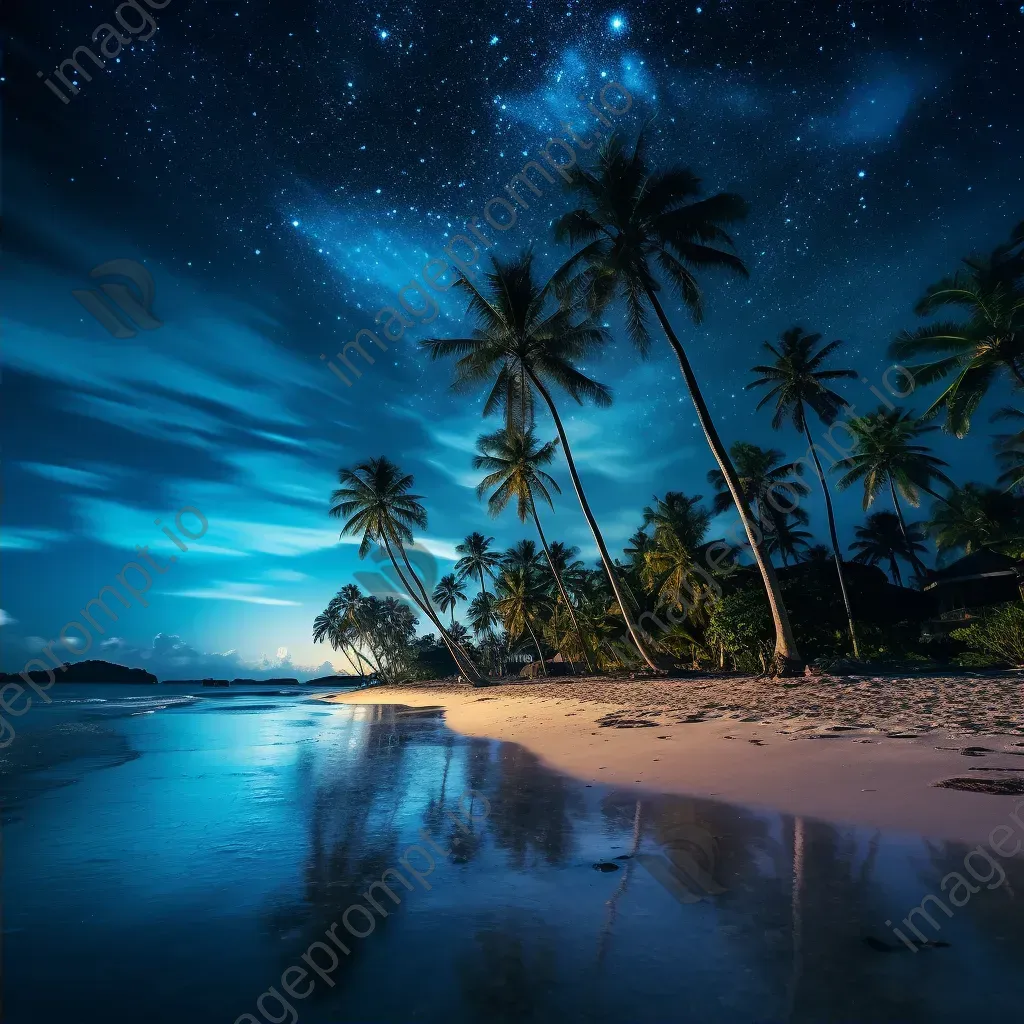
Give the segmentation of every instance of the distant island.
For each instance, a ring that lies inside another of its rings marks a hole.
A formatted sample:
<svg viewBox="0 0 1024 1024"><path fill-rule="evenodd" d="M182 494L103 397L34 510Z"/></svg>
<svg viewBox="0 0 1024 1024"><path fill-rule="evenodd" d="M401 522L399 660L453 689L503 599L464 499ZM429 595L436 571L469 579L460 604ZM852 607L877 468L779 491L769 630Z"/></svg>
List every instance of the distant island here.
<svg viewBox="0 0 1024 1024"><path fill-rule="evenodd" d="M150 685L224 687L253 685L259 686L296 687L302 685L339 686L357 685L370 681L366 676L329 675L311 679L304 684L294 677L277 677L262 679L240 677L229 680L221 678L166 679L161 682L153 673L139 668L131 668L100 660L87 660L77 663L66 663L61 667L54 670L57 683L72 683ZM25 681L21 673L0 673L0 685L10 682ZM32 671L28 675L35 683L49 683L49 674L45 671Z"/></svg>
<svg viewBox="0 0 1024 1024"><path fill-rule="evenodd" d="M64 663L57 671L57 681L63 683L106 683L140 685L156 685L158 681L156 676L140 668L129 668L100 660L86 660L78 663ZM49 683L52 675L45 671L34 671L27 674L35 683ZM24 679L23 674L1 673L0 684Z"/></svg>

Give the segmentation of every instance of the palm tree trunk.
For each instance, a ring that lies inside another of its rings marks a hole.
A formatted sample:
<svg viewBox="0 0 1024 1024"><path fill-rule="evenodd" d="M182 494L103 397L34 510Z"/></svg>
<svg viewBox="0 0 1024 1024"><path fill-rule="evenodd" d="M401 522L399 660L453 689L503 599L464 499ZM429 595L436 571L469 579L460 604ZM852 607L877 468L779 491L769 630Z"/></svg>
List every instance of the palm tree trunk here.
<svg viewBox="0 0 1024 1024"><path fill-rule="evenodd" d="M382 541L398 576L414 601L428 617L438 630L440 636L453 658L459 671L475 686L486 685L486 682L466 655L448 634L428 603L419 596L425 593L408 560L403 548L399 545L403 560L418 587L412 586L400 567L387 538L383 536Z"/></svg>
<svg viewBox="0 0 1024 1024"><path fill-rule="evenodd" d="M774 622L776 637L772 674L778 676L799 675L803 666L774 567L766 556L762 545L763 537L755 536L755 524L734 467L713 423L710 414L683 347L676 336L654 291L648 288L647 294L670 344L677 356L685 383L695 406L700 423L713 454L728 485L764 583Z"/></svg>
<svg viewBox="0 0 1024 1024"><path fill-rule="evenodd" d="M531 369L526 371L535 387L544 399L555 424L572 482L586 519L594 537L605 569L631 638L641 656L651 669L658 670L657 665L648 651L640 630L634 621L632 609L625 599L602 534L590 508L581 484L565 431L550 393Z"/></svg>
<svg viewBox="0 0 1024 1024"><path fill-rule="evenodd" d="M385 676L385 671L381 668L379 656L377 666L359 650L357 644L350 644L351 649L355 656L354 664L358 669L360 662L364 663L369 667L371 674Z"/></svg>
<svg viewBox="0 0 1024 1024"><path fill-rule="evenodd" d="M589 672L592 676L595 672L590 653L577 620L573 606L570 601L559 572L557 570L553 561L534 503L531 498L530 504L531 510L540 540L550 568L562 599L565 604L581 646Z"/></svg>
<svg viewBox="0 0 1024 1024"><path fill-rule="evenodd" d="M433 610L432 604L424 586L417 575L408 558L403 545L399 540L396 544L411 578L418 588L423 600L423 609L433 622L458 663L460 658L466 665L460 667L473 685L486 685L486 681L477 669L468 654L456 640L446 632L440 619ZM470 670L466 674L465 666Z"/></svg>
<svg viewBox="0 0 1024 1024"><path fill-rule="evenodd" d="M546 664L539 642L524 610L524 622L534 644L542 667L542 672L544 676L548 676L548 672Z"/></svg>
<svg viewBox="0 0 1024 1024"><path fill-rule="evenodd" d="M894 581L898 586L903 587L903 582L899 567L895 554L890 555L890 568Z"/></svg>
<svg viewBox="0 0 1024 1024"><path fill-rule="evenodd" d="M891 495L903 537L907 547L907 554L918 576L923 580L926 576L927 570L914 551L908 534L901 507L899 503L892 476L890 474L889 481Z"/></svg>
<svg viewBox="0 0 1024 1024"><path fill-rule="evenodd" d="M801 406L800 414L803 421L805 437L809 446L825 499L828 523L841 593L848 620L848 628L855 660L860 658L851 607L846 587L832 502L824 473L822 468Z"/></svg>

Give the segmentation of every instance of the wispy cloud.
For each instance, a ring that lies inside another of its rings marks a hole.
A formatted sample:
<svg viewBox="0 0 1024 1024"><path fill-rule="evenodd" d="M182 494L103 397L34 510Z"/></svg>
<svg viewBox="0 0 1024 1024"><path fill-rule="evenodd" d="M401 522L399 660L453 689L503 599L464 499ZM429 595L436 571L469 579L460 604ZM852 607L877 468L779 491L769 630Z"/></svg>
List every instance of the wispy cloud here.
<svg viewBox="0 0 1024 1024"><path fill-rule="evenodd" d="M301 602L279 598L275 598L259 592L262 588L255 584L214 581L210 587L171 592L170 596L208 600L233 601L262 605L281 606L300 606Z"/></svg>
<svg viewBox="0 0 1024 1024"><path fill-rule="evenodd" d="M31 528L5 527L0 533L0 548L12 550L40 550L52 544L68 539L71 535L64 532L49 529Z"/></svg>
<svg viewBox="0 0 1024 1024"><path fill-rule="evenodd" d="M109 477L95 472L64 466L33 462L19 462L18 466L41 477L61 483L88 489L103 490L110 481Z"/></svg>

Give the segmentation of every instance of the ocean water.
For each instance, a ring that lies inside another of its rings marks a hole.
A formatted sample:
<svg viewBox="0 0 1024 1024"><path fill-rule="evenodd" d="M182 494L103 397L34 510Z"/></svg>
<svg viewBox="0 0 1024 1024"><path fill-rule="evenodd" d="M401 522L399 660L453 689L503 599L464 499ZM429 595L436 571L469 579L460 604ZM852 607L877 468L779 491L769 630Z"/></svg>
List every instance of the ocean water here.
<svg viewBox="0 0 1024 1024"><path fill-rule="evenodd" d="M463 738L447 729L441 711L318 704L307 691L233 691L57 685L51 706L35 707L18 722L18 739L0 755L0 799L3 809L3 1017L10 1024L190 1024L537 1021L652 1022L958 1022L1019 1019L1024 1011L1024 861L1001 861L1007 881L992 890L982 885L928 937L946 944L911 952L890 930L953 870L964 871L961 847L696 799L591 787L552 772L518 745Z"/></svg>

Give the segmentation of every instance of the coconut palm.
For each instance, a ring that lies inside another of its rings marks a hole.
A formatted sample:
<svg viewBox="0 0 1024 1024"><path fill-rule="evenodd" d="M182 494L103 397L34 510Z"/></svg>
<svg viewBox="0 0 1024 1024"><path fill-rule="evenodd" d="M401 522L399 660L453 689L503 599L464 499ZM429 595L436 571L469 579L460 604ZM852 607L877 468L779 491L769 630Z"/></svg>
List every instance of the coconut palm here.
<svg viewBox="0 0 1024 1024"><path fill-rule="evenodd" d="M1015 433L996 435L994 438L997 461L1002 471L997 481L1008 490L1020 492L1024 491L1024 429ZM1024 411L1011 407L1003 407L993 416L993 420L1013 420L1017 422L1024 420Z"/></svg>
<svg viewBox="0 0 1024 1024"><path fill-rule="evenodd" d="M519 569L534 574L540 573L542 566L542 557L534 541L527 539L519 540L502 554L502 563L503 569Z"/></svg>
<svg viewBox="0 0 1024 1024"><path fill-rule="evenodd" d="M808 531L797 529L798 521L793 515L775 512L772 517L773 529L766 537L766 547L770 554L779 554L784 566L788 566L789 560L800 561L800 549L808 550L812 534Z"/></svg>
<svg viewBox="0 0 1024 1024"><path fill-rule="evenodd" d="M818 348L822 335L808 334L799 325L782 332L778 346L765 342L764 346L774 359L770 363L752 367L759 378L746 385L747 389L762 387L770 388L757 405L757 410L774 400L773 428L780 429L787 420L806 440L824 496L831 542L854 655L859 658L853 615L846 586L831 496L811 433L807 410L811 409L822 424L831 427L849 402L829 387L829 381L856 378L856 371L849 369L824 369L825 362L843 343L837 340Z"/></svg>
<svg viewBox="0 0 1024 1024"><path fill-rule="evenodd" d="M602 534L585 494L552 392L558 388L579 404L587 400L604 407L611 404L610 389L577 369L576 363L597 351L606 339L605 331L589 317L580 317L577 307L555 303L553 281L540 286L533 277L533 255L529 252L506 263L494 259L482 291L463 274L455 285L467 294L477 326L472 338L427 340L424 344L434 359L457 355L455 389L463 391L486 384L489 388L483 415L502 410L508 429L528 430L533 427L535 403L539 397L552 417L573 486L593 535L632 640L649 666L656 668L641 630L636 624L633 608L624 592Z"/></svg>
<svg viewBox="0 0 1024 1024"><path fill-rule="evenodd" d="M957 550L969 554L984 547L1014 557L1020 557L1024 550L1024 498L1001 490L968 482L961 487L952 488L941 503L933 508L932 517L926 524L926 529L935 542L940 555Z"/></svg>
<svg viewBox="0 0 1024 1024"><path fill-rule="evenodd" d="M475 685L484 685L486 681L477 670L466 652L453 641L434 611L426 591L409 561L404 545L413 543L412 526L426 528L427 516L418 495L410 493L414 478L385 457L368 459L351 469L341 468L338 472L340 486L331 495L330 516L344 520L340 536L361 536L358 554L362 560L374 543L380 545L388 555L398 576L410 597L433 623L463 674ZM399 557L405 567L405 573L399 563Z"/></svg>
<svg viewBox="0 0 1024 1024"><path fill-rule="evenodd" d="M356 644L357 639L355 627L344 622L338 608L331 603L325 610L316 616L313 623L312 637L313 643L329 642L333 650L342 652L354 667L362 674L361 660L370 665L371 673L376 672L386 679L385 675L380 669L373 666L360 653Z"/></svg>
<svg viewBox="0 0 1024 1024"><path fill-rule="evenodd" d="M441 577L433 592L433 598L443 614L447 609L451 609L451 627L449 631L454 637L455 617L455 609L459 601L465 600L467 595L458 577L454 574L448 574Z"/></svg>
<svg viewBox="0 0 1024 1024"><path fill-rule="evenodd" d="M653 543L653 538L641 528L635 531L628 541L623 553L638 568L643 565L644 554L650 549Z"/></svg>
<svg viewBox="0 0 1024 1024"><path fill-rule="evenodd" d="M486 593L485 577L493 580L501 563L501 556L490 549L495 540L478 532L473 532L455 547L455 552L461 556L454 567L460 581L475 575L479 580L481 593Z"/></svg>
<svg viewBox="0 0 1024 1024"><path fill-rule="evenodd" d="M777 449L765 449L748 442L736 442L729 448L739 487L755 518L766 534L774 529L774 514L783 511L796 517L801 524L806 524L807 515L797 502L809 493L807 485L794 478L803 474L802 463L782 462L785 453ZM726 511L734 505L728 483L720 470L714 469L707 474L708 482L714 486L717 492L712 501L712 510L717 515Z"/></svg>
<svg viewBox="0 0 1024 1024"><path fill-rule="evenodd" d="M476 635L487 635L500 620L495 608L495 596L488 591L484 590L471 601L467 614L470 625Z"/></svg>
<svg viewBox="0 0 1024 1024"><path fill-rule="evenodd" d="M515 566L504 569L497 582L497 597L495 609L508 633L513 636L528 634L536 650L544 676L548 675L547 665L538 639L534 629L534 623L540 624L539 613L550 606L544 583L535 571L523 566Z"/></svg>
<svg viewBox="0 0 1024 1024"><path fill-rule="evenodd" d="M449 631L454 640L464 647L468 644L471 639L471 633L465 626L458 622L454 622L450 628Z"/></svg>
<svg viewBox="0 0 1024 1024"><path fill-rule="evenodd" d="M574 598L588 572L583 561L578 558L580 551L579 547L574 545L568 545L560 541L551 541L549 547L551 560L569 595Z"/></svg>
<svg viewBox="0 0 1024 1024"><path fill-rule="evenodd" d="M490 488L494 489L488 500L488 511L493 517L498 515L515 499L517 515L522 523L530 516L534 523L556 586L584 651L589 672L594 673L594 666L579 628L574 609L544 533L536 507L536 498L540 498L553 508L549 487L559 494L560 489L554 479L540 467L550 465L557 450L557 439L540 445L532 431L512 430L506 428L479 438L477 444L479 454L473 459L473 467L490 471L477 487L477 496L482 498Z"/></svg>
<svg viewBox="0 0 1024 1024"><path fill-rule="evenodd" d="M964 314L963 320L932 323L915 331L903 331L890 346L890 355L903 361L927 355L936 355L935 360L906 368L914 386L928 385L954 374L954 378L924 414L925 419L945 410L947 430L959 437L967 435L971 416L990 388L1005 374L1015 386L1024 387L1024 248L1019 249L1024 230L1022 222L1007 245L1000 246L988 257L971 256L963 260L963 268L929 287L914 309L924 317L951 306Z"/></svg>
<svg viewBox="0 0 1024 1024"><path fill-rule="evenodd" d="M732 250L732 240L722 226L744 218L748 205L735 193L720 193L700 199L700 181L690 169L676 168L653 174L645 159L645 140L642 132L631 155L615 136L600 151L594 171L576 170L568 187L580 195L584 204L556 221L555 237L580 247L557 275L556 284L565 295L586 295L594 312L602 310L618 295L623 301L627 329L642 358L647 356L650 345L648 309L652 309L676 357L699 422L734 501L767 591L776 633L774 672L786 675L803 668L774 568L763 550L763 539L752 517L727 451L717 430L686 353L672 327L658 295L664 290L655 269L687 308L696 324L703 318L703 298L694 271L717 267L746 276L746 266Z"/></svg>
<svg viewBox="0 0 1024 1024"><path fill-rule="evenodd" d="M381 661L380 653L367 629L362 612L366 599L359 587L353 584L347 584L339 590L329 604L327 611L338 616L342 628L352 628L358 641L372 653L378 667ZM373 671L375 666L363 655L358 644L352 644L352 650L357 659L366 664Z"/></svg>
<svg viewBox="0 0 1024 1024"><path fill-rule="evenodd" d="M913 563L918 575L923 578L926 571L908 534L898 494L914 507L918 507L922 490L939 498L932 485L938 481L952 488L953 484L943 471L946 462L931 454L927 446L916 443L921 436L937 429L933 426L925 426L909 412L880 406L875 412L866 416L849 420L847 424L854 441L854 448L851 454L836 464L836 470L846 470L836 485L844 490L859 482L863 484L863 508L867 511L887 484L905 539L909 558Z"/></svg>
<svg viewBox="0 0 1024 1024"><path fill-rule="evenodd" d="M645 506L642 513L645 528L654 526L654 540L667 533L673 534L682 545L695 554L703 544L713 514L699 503L704 499L700 494L689 498L684 493L668 491L663 499L653 496L653 505Z"/></svg>
<svg viewBox="0 0 1024 1024"><path fill-rule="evenodd" d="M924 538L913 523L908 528L894 512L880 511L868 516L865 525L854 530L856 539L850 546L850 550L856 552L852 561L864 564L875 565L883 561L888 561L893 581L900 586L904 585L897 558L902 557L916 565L920 563L915 552L925 551Z"/></svg>

